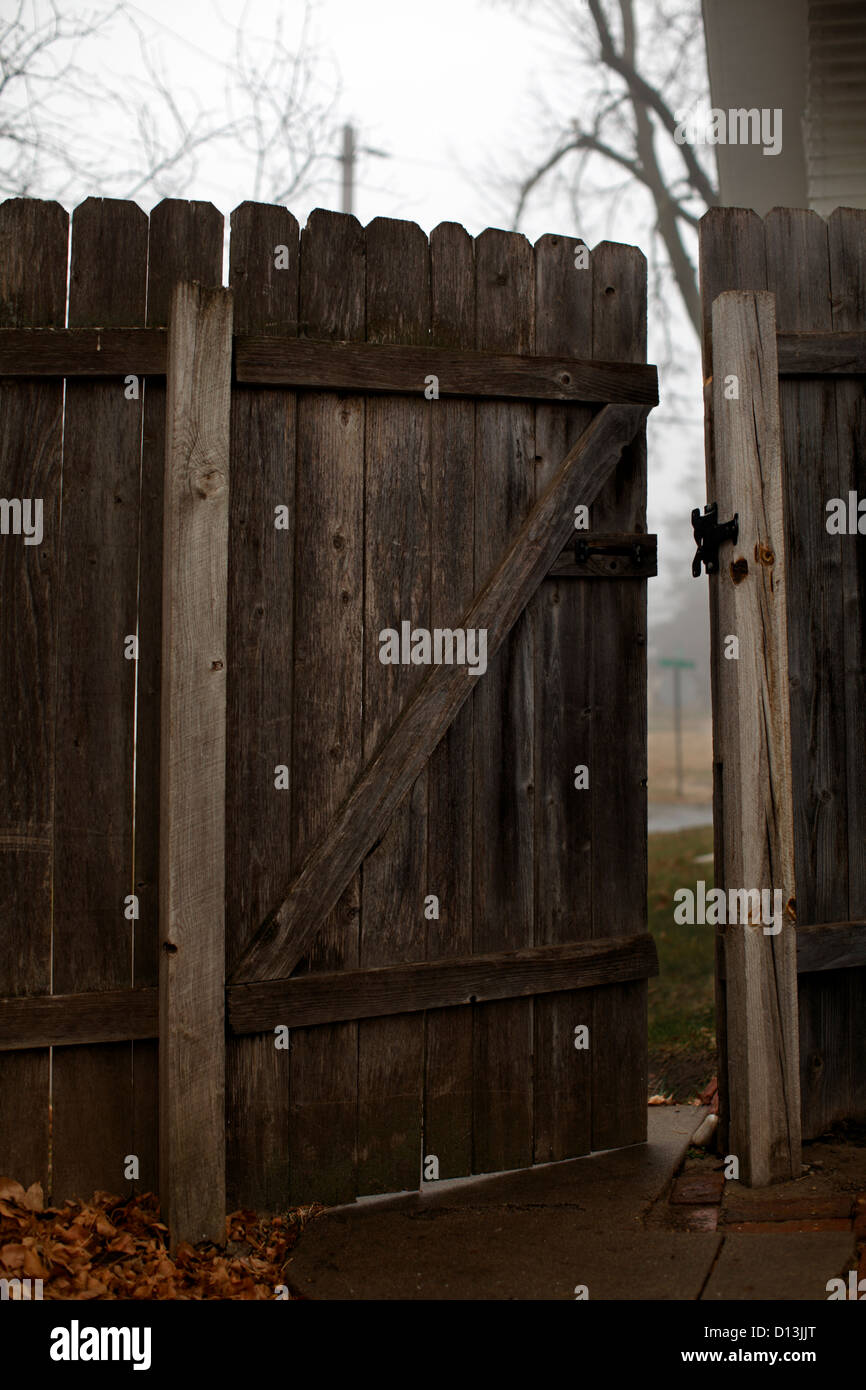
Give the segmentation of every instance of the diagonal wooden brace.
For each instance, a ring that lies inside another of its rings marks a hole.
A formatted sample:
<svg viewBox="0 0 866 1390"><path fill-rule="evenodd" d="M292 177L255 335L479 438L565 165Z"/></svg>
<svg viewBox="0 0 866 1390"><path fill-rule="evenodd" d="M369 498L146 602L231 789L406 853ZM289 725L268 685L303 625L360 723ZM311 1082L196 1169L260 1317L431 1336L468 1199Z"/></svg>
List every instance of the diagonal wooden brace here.
<svg viewBox="0 0 866 1390"><path fill-rule="evenodd" d="M477 682L466 666L442 665L433 667L398 718L383 745L358 778L349 795L295 877L280 905L269 915L233 971L232 984L286 978L308 950L324 918L334 906L366 855L384 834L399 803L411 787ZM592 503L615 468L621 454L645 423L650 407L643 405L606 405L596 415L563 460L551 484L532 509L494 573L474 599L458 626L486 630L488 662L493 658L573 532L574 508Z"/></svg>

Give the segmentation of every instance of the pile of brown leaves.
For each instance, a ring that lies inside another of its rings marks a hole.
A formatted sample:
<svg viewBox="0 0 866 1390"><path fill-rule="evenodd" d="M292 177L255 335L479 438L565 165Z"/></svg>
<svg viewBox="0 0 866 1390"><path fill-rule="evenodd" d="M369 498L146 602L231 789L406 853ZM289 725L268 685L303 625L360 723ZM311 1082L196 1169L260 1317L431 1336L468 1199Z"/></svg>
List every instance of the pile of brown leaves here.
<svg viewBox="0 0 866 1390"><path fill-rule="evenodd" d="M173 1257L167 1249L168 1228L159 1221L159 1200L151 1193L124 1200L99 1191L89 1203L67 1201L62 1208L45 1207L40 1183L27 1189L12 1179L0 1177L0 1277L42 1279L44 1299L274 1299L278 1285L288 1285L288 1259L305 1221L322 1209L319 1205L295 1209L283 1216L259 1217L252 1211L237 1211L227 1217L225 1250L206 1244L194 1246L182 1242Z"/></svg>

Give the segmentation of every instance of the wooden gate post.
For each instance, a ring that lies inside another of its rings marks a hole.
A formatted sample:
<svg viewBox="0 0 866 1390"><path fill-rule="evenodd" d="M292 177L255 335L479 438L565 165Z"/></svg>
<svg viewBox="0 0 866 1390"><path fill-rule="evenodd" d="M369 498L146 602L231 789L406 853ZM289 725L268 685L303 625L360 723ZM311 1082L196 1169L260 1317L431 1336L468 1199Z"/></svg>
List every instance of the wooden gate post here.
<svg viewBox="0 0 866 1390"><path fill-rule="evenodd" d="M792 786L787 644L785 550L775 305L772 293L733 290L719 295L713 303L713 417L716 489L720 523L739 515L739 536L733 547L723 546L716 583L718 598L716 748L722 767L726 907L725 956L730 1123L729 1152L739 1158L739 1177L753 1187L801 1175L801 1141ZM771 891L758 913L749 907L746 921L731 922L731 895L745 890ZM767 922L778 903L779 919Z"/></svg>
<svg viewBox="0 0 866 1390"><path fill-rule="evenodd" d="M224 1003L224 862L227 561L232 300L230 291L180 283L173 292L168 341L163 578L160 833L160 1001L159 1060L160 1194L173 1248L180 1241L225 1241Z"/></svg>

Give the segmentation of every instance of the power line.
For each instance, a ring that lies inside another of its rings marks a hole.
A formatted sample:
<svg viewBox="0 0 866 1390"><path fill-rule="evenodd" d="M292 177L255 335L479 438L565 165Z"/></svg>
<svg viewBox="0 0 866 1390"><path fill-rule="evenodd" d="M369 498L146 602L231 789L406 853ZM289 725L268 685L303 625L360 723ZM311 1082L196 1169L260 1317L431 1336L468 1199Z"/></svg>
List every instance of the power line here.
<svg viewBox="0 0 866 1390"><path fill-rule="evenodd" d="M235 71L235 66L223 59L219 59L157 18L143 10L132 0L127 0L128 8L135 11L151 25L169 35L192 51L213 64L229 72Z"/></svg>

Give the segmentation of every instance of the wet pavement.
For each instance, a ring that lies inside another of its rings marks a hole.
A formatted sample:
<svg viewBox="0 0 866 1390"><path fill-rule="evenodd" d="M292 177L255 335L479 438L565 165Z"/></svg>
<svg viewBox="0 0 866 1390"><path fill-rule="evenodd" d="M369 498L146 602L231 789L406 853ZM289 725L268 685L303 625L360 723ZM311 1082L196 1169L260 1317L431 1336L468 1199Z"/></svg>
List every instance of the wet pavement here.
<svg viewBox="0 0 866 1390"><path fill-rule="evenodd" d="M711 804L665 803L650 803L648 810L648 833L668 832L703 826L711 826L713 821Z"/></svg>

